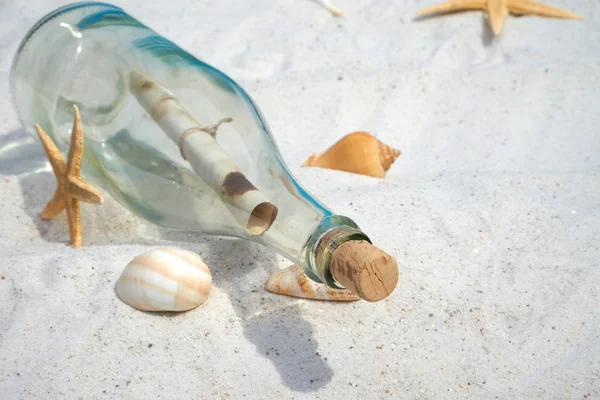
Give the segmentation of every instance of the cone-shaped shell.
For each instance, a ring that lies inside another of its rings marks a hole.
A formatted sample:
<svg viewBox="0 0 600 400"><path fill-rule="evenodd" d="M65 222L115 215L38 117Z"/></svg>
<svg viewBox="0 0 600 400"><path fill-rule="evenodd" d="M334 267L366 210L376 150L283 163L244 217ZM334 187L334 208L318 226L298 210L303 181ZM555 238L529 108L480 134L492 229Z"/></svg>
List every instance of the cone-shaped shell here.
<svg viewBox="0 0 600 400"><path fill-rule="evenodd" d="M376 177L383 178L393 163L401 153L400 151L391 147L386 145L370 134L366 132L354 132L345 136L324 152L312 155L306 159L303 166L311 166L332 169Z"/></svg>
<svg viewBox="0 0 600 400"><path fill-rule="evenodd" d="M338 301L356 301L361 299L357 295L348 290L341 290L332 288L324 284L319 283L312 280L306 275L301 267L297 265L293 265L276 272L270 276L264 286L266 290L274 293L308 299Z"/></svg>
<svg viewBox="0 0 600 400"><path fill-rule="evenodd" d="M148 251L136 257L128 263L117 282L115 290L119 298L125 303L134 308L144 311L186 311L197 307L207 299L212 285L212 276L210 271L199 255L186 250L175 248L161 248Z"/></svg>

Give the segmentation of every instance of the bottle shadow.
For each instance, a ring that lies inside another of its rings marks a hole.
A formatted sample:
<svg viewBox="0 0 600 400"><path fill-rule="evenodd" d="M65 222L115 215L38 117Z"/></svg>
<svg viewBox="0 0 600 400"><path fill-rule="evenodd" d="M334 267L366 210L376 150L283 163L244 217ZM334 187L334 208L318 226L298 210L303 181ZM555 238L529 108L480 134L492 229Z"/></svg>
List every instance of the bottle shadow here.
<svg viewBox="0 0 600 400"><path fill-rule="evenodd" d="M14 175L31 173L39 170L47 165L45 156L40 143L32 136L27 133L22 127L9 132L0 136L0 174L7 175Z"/></svg>
<svg viewBox="0 0 600 400"><path fill-rule="evenodd" d="M310 392L326 386L333 376L333 370L318 353L318 346L312 325L303 316L299 305L301 300L272 294L264 290L263 285L269 275L278 269L278 261L274 252L256 243L236 238L224 238L170 230L153 225L136 216L109 196L105 196L103 206L85 205L81 206L83 238L83 246L121 245L130 244L160 246L177 244L182 247L201 254L213 273L213 285L226 292L234 310L242 323L245 338L256 347L257 355L273 363L284 384L294 391ZM54 193L56 182L45 155L38 141L21 128L0 136L0 175L18 178L25 213L30 217L43 241L69 243L68 228L64 213L50 221L42 221L38 214ZM165 313L151 313L156 316Z"/></svg>
<svg viewBox="0 0 600 400"><path fill-rule="evenodd" d="M54 193L56 183L51 169L39 141L20 128L0 136L0 175L18 179L21 191L24 211L31 219L35 225L41 237L48 241L59 242L67 231L66 224L49 224L39 218L39 213Z"/></svg>
<svg viewBox="0 0 600 400"><path fill-rule="evenodd" d="M18 181L21 192L22 207L43 240L48 242L69 244L68 226L65 212L48 221L42 220L39 214L46 204L52 197L56 188L56 179L39 141L21 128L0 136L0 175L4 175L9 180L14 178ZM157 244L157 238L164 237L175 241L184 238L191 241L196 239L195 235L169 231L146 222L124 207L103 190L104 204L99 206L81 203L81 221L83 236L83 245L139 244L152 245Z"/></svg>
<svg viewBox="0 0 600 400"><path fill-rule="evenodd" d="M490 47L495 45L499 39L496 36L493 32L489 25L486 18L482 18L481 24L482 26L482 43L484 47Z"/></svg>
<svg viewBox="0 0 600 400"><path fill-rule="evenodd" d="M0 175L18 180L21 192L22 208L37 230L42 239L49 242L68 244L69 238L65 212L50 221L45 221L40 218L39 214L56 190L56 180L41 145L38 140L21 128L0 136ZM117 225L125 226L122 221L127 219L127 214L122 207L117 207L113 204L99 207L83 203L81 208L83 237L84 244L109 244L119 237L113 234ZM126 232L125 239L135 239L135 232Z"/></svg>
<svg viewBox="0 0 600 400"><path fill-rule="evenodd" d="M294 391L310 392L326 386L333 377L333 371L322 356L318 352L318 343L315 338L312 325L303 317L300 307L300 299L275 295L266 291L263 286L268 276L278 270L278 261L273 252L257 244L248 241L233 239L223 239L209 246L209 253L206 260L209 265L219 265L214 283L227 293L233 307L243 326L245 338L255 346L258 356L272 362L280 376L283 383Z"/></svg>

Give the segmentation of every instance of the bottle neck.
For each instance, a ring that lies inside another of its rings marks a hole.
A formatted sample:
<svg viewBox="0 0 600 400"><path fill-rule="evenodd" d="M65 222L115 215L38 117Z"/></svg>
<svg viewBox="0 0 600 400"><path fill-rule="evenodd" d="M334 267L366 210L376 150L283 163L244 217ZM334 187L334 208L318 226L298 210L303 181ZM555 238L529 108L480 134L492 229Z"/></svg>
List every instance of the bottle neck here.
<svg viewBox="0 0 600 400"><path fill-rule="evenodd" d="M331 273L330 268L332 260L332 255L336 248L347 241L354 240L359 240L371 242L367 235L349 218L338 215L333 215L323 219L307 243L301 263L306 274L313 280L337 289L345 289L342 285L335 280Z"/></svg>

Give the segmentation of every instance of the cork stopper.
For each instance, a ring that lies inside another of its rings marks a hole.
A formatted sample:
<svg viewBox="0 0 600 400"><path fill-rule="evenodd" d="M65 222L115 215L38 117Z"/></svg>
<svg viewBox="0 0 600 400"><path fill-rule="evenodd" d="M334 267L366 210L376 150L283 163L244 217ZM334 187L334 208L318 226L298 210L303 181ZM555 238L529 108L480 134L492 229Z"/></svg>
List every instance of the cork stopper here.
<svg viewBox="0 0 600 400"><path fill-rule="evenodd" d="M389 296L396 287L399 275L397 263L391 256L366 241L350 240L340 245L333 251L330 268L331 273L335 280L349 290L355 293L364 300L371 302L379 301Z"/></svg>

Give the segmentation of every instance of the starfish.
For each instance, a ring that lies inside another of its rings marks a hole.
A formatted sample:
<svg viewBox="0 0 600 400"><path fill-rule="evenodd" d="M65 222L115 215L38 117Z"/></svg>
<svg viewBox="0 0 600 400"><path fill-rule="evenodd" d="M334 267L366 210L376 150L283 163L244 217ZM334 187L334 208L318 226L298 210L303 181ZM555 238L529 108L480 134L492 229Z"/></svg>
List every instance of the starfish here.
<svg viewBox="0 0 600 400"><path fill-rule="evenodd" d="M40 217L44 220L52 219L66 209L67 219L69 228L70 242L76 248L81 246L82 237L79 201L95 204L102 204L103 200L101 193L80 177L83 148L83 137L80 116L77 106L73 105L75 113L67 161L66 164L59 150L51 139L37 123L35 127L44 150L48 158L55 175L57 183L57 188L53 197L41 212Z"/></svg>
<svg viewBox="0 0 600 400"><path fill-rule="evenodd" d="M583 19L582 17L574 13L551 6L529 0L448 0L443 3L426 7L417 12L417 15L423 15L437 13L442 13L467 10L484 10L488 22L494 34L497 35L501 34L505 19L509 12L518 15L535 15L544 17L568 19Z"/></svg>

